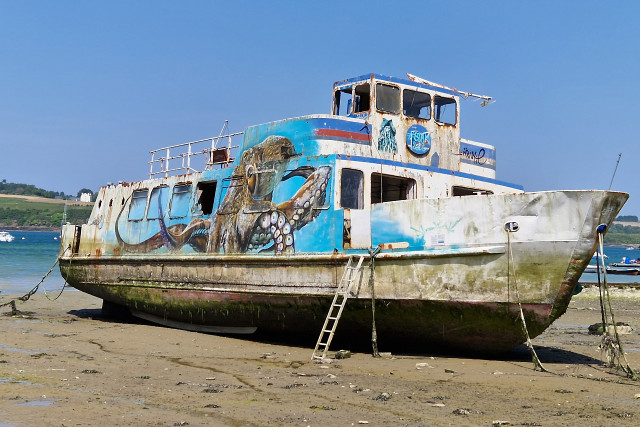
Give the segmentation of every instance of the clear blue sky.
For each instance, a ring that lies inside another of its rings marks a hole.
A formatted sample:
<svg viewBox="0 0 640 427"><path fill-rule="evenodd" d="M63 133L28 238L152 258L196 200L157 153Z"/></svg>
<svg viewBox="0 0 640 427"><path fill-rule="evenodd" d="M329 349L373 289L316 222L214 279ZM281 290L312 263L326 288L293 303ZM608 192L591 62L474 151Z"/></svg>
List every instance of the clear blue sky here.
<svg viewBox="0 0 640 427"><path fill-rule="evenodd" d="M333 81L372 72L404 78L406 72L461 89L492 96L498 101L482 109L477 102L463 101L461 123L463 137L497 146L497 179L522 184L527 191L559 189L608 189L619 154L623 154L612 188L632 194L622 214L640 215L639 129L640 71L640 7L637 2L570 1L500 2L484 1L324 2L106 1L0 1L0 178L73 194L84 186L95 190L108 182L143 180L148 172L149 149L217 135L224 120L229 118L232 132L253 124L302 115L329 112Z"/></svg>

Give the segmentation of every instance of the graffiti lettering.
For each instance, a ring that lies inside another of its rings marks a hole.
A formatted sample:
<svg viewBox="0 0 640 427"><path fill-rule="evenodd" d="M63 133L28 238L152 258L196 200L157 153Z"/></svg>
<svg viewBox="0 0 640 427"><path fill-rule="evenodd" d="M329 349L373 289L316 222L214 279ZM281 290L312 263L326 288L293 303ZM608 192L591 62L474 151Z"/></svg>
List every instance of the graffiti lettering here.
<svg viewBox="0 0 640 427"><path fill-rule="evenodd" d="M428 131L423 126L417 125L413 125L407 130L406 137L406 143L408 148L414 153L418 155L422 155L427 153L430 149L431 145L431 137Z"/></svg>
<svg viewBox="0 0 640 427"><path fill-rule="evenodd" d="M472 151L466 147L461 150L460 155L466 158L471 160L475 163L480 165L485 163L488 161L485 157L485 149L483 148L477 151Z"/></svg>

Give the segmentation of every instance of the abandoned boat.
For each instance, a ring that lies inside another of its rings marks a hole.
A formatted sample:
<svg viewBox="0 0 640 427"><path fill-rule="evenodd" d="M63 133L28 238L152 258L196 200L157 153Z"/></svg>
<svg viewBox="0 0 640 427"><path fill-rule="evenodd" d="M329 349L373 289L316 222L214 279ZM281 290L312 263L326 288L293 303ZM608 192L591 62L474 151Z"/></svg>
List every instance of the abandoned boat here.
<svg viewBox="0 0 640 427"><path fill-rule="evenodd" d="M220 136L151 151L149 179L101 187L87 224L62 226L60 272L71 286L103 299L105 307L125 307L135 315L168 326L217 333L287 332L315 338L322 326L349 258L362 256L366 259L341 316L336 335L352 339L370 336L373 301L378 342L416 342L425 350L444 347L497 353L524 343L525 337L519 317L520 303L530 337L537 336L565 311L578 280L596 250L597 226L611 223L629 195L605 190L525 192L521 186L496 179L496 150L492 145L461 138L460 100L476 96L486 105L492 98L452 89L411 75L406 79L370 74L333 83L332 113L299 117L253 126L233 135L224 126Z"/></svg>

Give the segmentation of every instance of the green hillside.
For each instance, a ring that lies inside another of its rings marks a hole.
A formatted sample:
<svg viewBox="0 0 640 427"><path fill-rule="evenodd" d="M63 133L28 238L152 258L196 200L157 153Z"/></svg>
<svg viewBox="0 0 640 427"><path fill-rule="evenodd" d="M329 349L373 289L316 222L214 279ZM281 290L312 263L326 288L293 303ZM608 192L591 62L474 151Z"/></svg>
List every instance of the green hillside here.
<svg viewBox="0 0 640 427"><path fill-rule="evenodd" d="M18 196L4 196L0 198L0 229L11 227L42 227L59 229L63 218L64 206L64 201L60 200L55 200L38 197L31 197L27 198ZM71 223L80 224L85 223L89 217L92 209L92 204L88 204L76 202L70 202L67 206L67 221Z"/></svg>

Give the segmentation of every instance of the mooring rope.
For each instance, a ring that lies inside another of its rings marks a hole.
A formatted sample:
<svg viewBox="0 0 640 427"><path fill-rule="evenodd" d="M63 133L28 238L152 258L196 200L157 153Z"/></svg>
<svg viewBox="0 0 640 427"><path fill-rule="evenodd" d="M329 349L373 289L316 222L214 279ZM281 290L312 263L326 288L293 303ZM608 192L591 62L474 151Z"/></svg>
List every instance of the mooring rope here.
<svg viewBox="0 0 640 427"><path fill-rule="evenodd" d="M57 300L67 286L66 280L59 294L53 299L48 296L43 284L44 280L51 274L62 257L71 249L69 245L62 253L58 255L54 263L47 273L43 276L39 283L34 286L30 291L23 295L12 299L7 302L0 304L0 308L10 305L14 313L17 311L15 303L17 301L26 302L37 292L41 285L44 291L45 297L51 301Z"/></svg>
<svg viewBox="0 0 640 427"><path fill-rule="evenodd" d="M526 337L526 346L531 350L532 361L534 364L534 369L539 371L551 373L542 364L532 344L526 323L520 298L515 270L515 266L510 239L510 232L507 233L508 241L508 282L512 274L511 271L513 268L513 279L515 294L519 308L519 312L523 331Z"/></svg>
<svg viewBox="0 0 640 427"><path fill-rule="evenodd" d="M607 362L609 367L622 370L628 378L636 380L640 379L635 371L630 366L627 360L619 334L611 304L611 300L609 292L605 266L603 257L599 257L598 272L598 280L603 333L602 340L600 347L601 352L606 352ZM597 235L600 254L604 255L603 246L603 236L606 229L606 225L602 224L597 228ZM602 268L603 279L601 283L599 270ZM611 326L614 332L612 338L609 326ZM611 321L609 325L609 318Z"/></svg>
<svg viewBox="0 0 640 427"><path fill-rule="evenodd" d="M374 286L375 268L375 259L376 255L380 252L381 249L379 245L375 250L368 249L369 253L371 257L370 268L370 277L369 279L371 292L372 306L372 353L372 357L381 357L378 350L377 341L377 335L375 319L375 290Z"/></svg>

